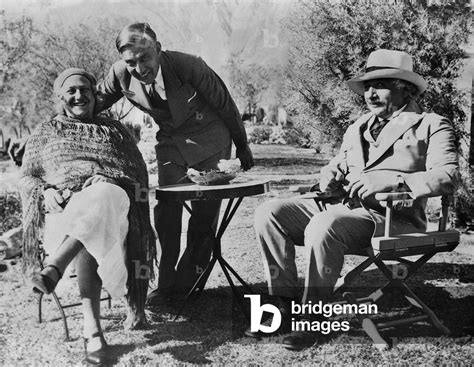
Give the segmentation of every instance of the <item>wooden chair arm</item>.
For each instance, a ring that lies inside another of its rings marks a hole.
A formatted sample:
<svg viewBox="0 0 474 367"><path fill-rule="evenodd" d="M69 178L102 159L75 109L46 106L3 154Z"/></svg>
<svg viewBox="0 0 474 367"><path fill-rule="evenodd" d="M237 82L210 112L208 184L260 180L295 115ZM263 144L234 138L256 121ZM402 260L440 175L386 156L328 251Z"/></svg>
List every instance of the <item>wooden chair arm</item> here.
<svg viewBox="0 0 474 367"><path fill-rule="evenodd" d="M386 207L386 216L384 236L389 238L391 234L391 224L394 207L401 202L409 203L410 207L413 198L410 192L389 192L387 193L378 193L375 195L375 199L381 202L381 205ZM441 197L441 210L439 219L438 224L438 231L442 232L446 230L447 226L447 222L448 216L449 206L453 199L453 195L445 195Z"/></svg>
<svg viewBox="0 0 474 367"><path fill-rule="evenodd" d="M411 193L409 192L386 192L382 193L379 193L375 194L375 199L378 201L383 201L387 202L390 201L403 200L412 199Z"/></svg>

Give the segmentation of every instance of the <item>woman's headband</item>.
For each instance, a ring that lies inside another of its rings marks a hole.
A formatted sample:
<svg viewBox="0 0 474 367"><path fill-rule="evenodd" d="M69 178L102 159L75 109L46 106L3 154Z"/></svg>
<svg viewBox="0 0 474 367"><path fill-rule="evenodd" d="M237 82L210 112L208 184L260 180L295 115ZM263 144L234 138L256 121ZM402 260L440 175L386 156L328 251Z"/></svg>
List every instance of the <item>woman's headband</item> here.
<svg viewBox="0 0 474 367"><path fill-rule="evenodd" d="M83 69L79 68L69 68L60 73L56 79L54 83L54 85L53 89L55 94L58 95L60 91L60 90L67 78L74 75L79 75L83 76L89 80L91 84L91 86L95 89L97 82L96 78L94 76Z"/></svg>

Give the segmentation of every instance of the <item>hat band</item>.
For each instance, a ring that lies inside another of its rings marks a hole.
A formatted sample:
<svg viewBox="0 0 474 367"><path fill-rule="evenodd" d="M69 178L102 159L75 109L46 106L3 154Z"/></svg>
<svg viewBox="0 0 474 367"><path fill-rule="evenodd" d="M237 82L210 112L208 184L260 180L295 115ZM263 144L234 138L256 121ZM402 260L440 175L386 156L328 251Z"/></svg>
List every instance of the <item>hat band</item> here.
<svg viewBox="0 0 474 367"><path fill-rule="evenodd" d="M366 73L378 70L393 69L401 70L399 68L391 67L383 66L385 67L372 66L365 69L365 71Z"/></svg>

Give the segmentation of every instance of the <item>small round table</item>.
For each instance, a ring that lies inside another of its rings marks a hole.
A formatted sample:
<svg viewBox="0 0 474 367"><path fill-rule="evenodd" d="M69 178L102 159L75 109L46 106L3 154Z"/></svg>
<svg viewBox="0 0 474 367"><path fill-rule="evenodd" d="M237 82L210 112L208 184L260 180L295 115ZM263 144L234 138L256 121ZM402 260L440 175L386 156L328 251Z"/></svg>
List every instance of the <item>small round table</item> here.
<svg viewBox="0 0 474 367"><path fill-rule="evenodd" d="M265 193L269 191L270 187L269 181L263 180L251 180L244 182L239 182L222 185L209 185L187 184L173 185L160 187L156 189L156 200L175 201L180 202L189 213L193 215L192 209L185 201L204 200L217 200L228 199L227 205L216 232L209 228L208 230L214 240L213 252L211 260L199 277L187 295L185 301L174 319L179 317L191 296L195 291L198 297L202 292L213 268L218 261L230 285L234 295L238 301L245 315L246 313L242 297L238 293L231 277L230 272L242 284L249 293L254 293L249 286L228 263L222 256L221 245L221 239L226 229L241 203L244 197L257 195Z"/></svg>

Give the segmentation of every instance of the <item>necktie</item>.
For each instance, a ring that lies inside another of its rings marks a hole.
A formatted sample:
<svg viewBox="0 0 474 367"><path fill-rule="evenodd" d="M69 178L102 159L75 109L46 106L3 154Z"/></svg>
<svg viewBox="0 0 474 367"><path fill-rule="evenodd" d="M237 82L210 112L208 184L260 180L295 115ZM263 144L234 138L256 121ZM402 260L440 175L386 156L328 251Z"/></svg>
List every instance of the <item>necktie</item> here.
<svg viewBox="0 0 474 367"><path fill-rule="evenodd" d="M383 128L389 121L384 119L381 120L377 117L372 125L370 129L370 133L375 141L376 141L379 135Z"/></svg>
<svg viewBox="0 0 474 367"><path fill-rule="evenodd" d="M150 100L150 103L152 107L164 110L169 110L168 101L161 96L158 90L159 86L155 83L151 84L148 92ZM162 92L164 92L164 89L161 89Z"/></svg>
<svg viewBox="0 0 474 367"><path fill-rule="evenodd" d="M156 90L156 85L155 87L156 82L154 82L150 85L149 94L150 100L154 103L159 95L158 94Z"/></svg>

